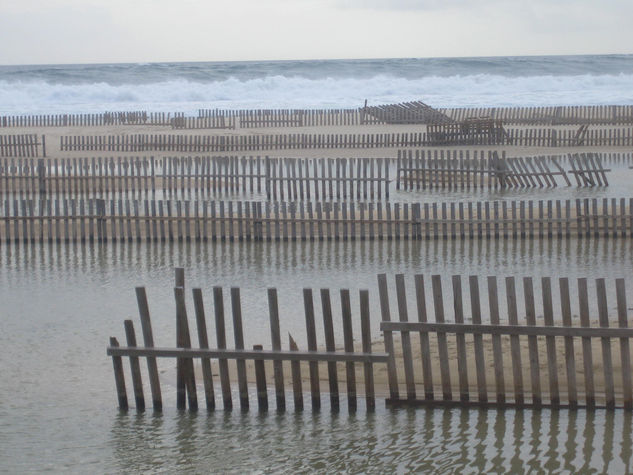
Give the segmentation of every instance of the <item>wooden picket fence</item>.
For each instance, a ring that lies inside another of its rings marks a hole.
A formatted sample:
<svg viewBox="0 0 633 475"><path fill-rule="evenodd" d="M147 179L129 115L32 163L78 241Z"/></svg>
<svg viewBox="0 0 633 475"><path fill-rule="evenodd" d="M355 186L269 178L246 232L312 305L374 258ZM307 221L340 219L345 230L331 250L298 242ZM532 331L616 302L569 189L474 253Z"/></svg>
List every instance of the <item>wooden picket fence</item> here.
<svg viewBox="0 0 633 475"><path fill-rule="evenodd" d="M0 157L46 157L45 135L41 135L41 141L38 140L38 135L34 134L23 134L21 135L0 135Z"/></svg>
<svg viewBox="0 0 633 475"><path fill-rule="evenodd" d="M249 410L251 394L256 395L259 411L268 411L268 382L274 383L277 412L287 410L286 379L290 379L294 411L304 410L304 379L308 380L312 410L320 411L322 392L329 395L331 411L340 410L340 392L345 393L349 412L357 411L359 396L364 396L367 411L372 411L383 390L375 381L386 365L388 397L386 403L393 406L457 406L611 408L633 409L630 343L633 331L628 325L627 300L624 279L615 279L617 325L612 327L605 279L595 279L596 301L590 300L586 278L577 279L579 323L573 314L569 278L558 279L560 312L555 311L551 277L541 277L542 320L537 316L538 296L531 276L523 278L523 308L518 303L515 277L505 277L506 316L501 308L496 275L487 278L489 318L483 310L478 276L468 277L469 301L465 302L461 275L452 276L452 297L444 295L441 275L431 275L433 311L428 313L424 275L414 275L415 303L407 299L404 274L395 275L398 319L392 320L386 274L378 275L383 352L372 351L371 324L369 290L359 290L359 312L353 312L349 289L340 289L343 349L338 351L333 322L335 313L329 288L320 290L325 346L317 343L313 289L303 289L307 350L300 350L290 334L287 349L282 345L277 289L267 290L271 349L258 345L246 350L243 320L240 288L230 289L234 344L234 349L227 349L224 294L221 286L212 287L216 348L210 346L202 288L192 289L198 344L194 349L190 332L183 269L175 270L176 345L169 347L156 346L145 287L135 288L144 344L139 346L132 320L125 320L126 347L111 336L106 352L112 358L119 408L129 410L123 360L128 358L137 412L146 409L140 359L145 357L153 408L159 412L163 405L157 358L176 359L176 408L198 410L198 389L193 360L200 361L206 409L216 409L215 367L219 374L219 386L224 410L233 410L233 384L236 380L241 411ZM354 315L360 315L361 347L354 345ZM345 387L340 389L337 362L345 364ZM329 384L321 389L320 369L326 363ZM592 321L590 307L597 307L598 326ZM416 317L409 321L410 307Z"/></svg>
<svg viewBox="0 0 633 475"><path fill-rule="evenodd" d="M220 110L199 110L198 117L219 116L232 117L239 128L295 127L342 126L352 126L362 124L361 113L358 109L251 109L245 110L224 111ZM376 124L381 122L374 119L366 122Z"/></svg>
<svg viewBox="0 0 633 475"><path fill-rule="evenodd" d="M210 111L211 113L197 117L187 117L182 113L175 113L173 119L171 119L171 125L173 129L236 129L236 123L235 116L231 114L226 114L228 115L212 113L216 111Z"/></svg>
<svg viewBox="0 0 633 475"><path fill-rule="evenodd" d="M198 410L198 403L193 358L200 358L206 408L212 410L216 407L214 382L211 359L217 360L223 408L231 411L233 402L229 361L235 361L237 385L241 411L249 410L249 383L255 382L258 408L261 412L269 410L265 361L271 361L275 389L276 409L283 412L286 408L286 388L283 362L290 362L294 410L302 410L304 406L302 362L308 366L312 410L319 410L321 406L321 394L318 362L327 362L330 408L335 411L339 409L339 398L337 362L345 363L347 405L350 410L356 410L358 395L355 364L363 363L363 395L368 410L375 408L375 394L373 378L373 366L387 361L387 354L372 352L368 291L360 291L360 310L362 351L355 350L349 290L341 290L344 351L335 350L332 307L329 291L321 290L326 350L318 350L314 304L311 288L303 290L307 339L307 350L300 350L289 334L289 350L282 350L279 312L276 288L267 289L272 350L264 350L262 345L254 345L252 350L245 349L240 288L230 289L234 343L235 349L227 349L223 288L218 286L213 288L214 317L217 347L210 350L202 289L192 288L199 348L192 348L185 295L183 270L177 268L174 292L176 304L176 347L168 348L155 347L146 292L142 286L136 289L144 346L138 346L132 320L125 321L127 347L121 347L116 338L111 337L107 353L112 356L119 406L123 410L129 409L122 361L122 357L130 357L136 410L144 410L145 405L139 358L146 357L154 411L162 409L162 398L156 358L177 358L176 405L178 409ZM247 361L253 362L253 371L248 375Z"/></svg>
<svg viewBox="0 0 633 475"><path fill-rule="evenodd" d="M173 152L197 152L208 153L213 152L297 149L344 149L410 147L445 145L503 145L549 147L595 146L633 146L633 127L585 130L580 138L577 130L559 130L551 128L531 129L506 129L503 136L492 140L488 134L472 136L467 141L460 139L452 143L450 139L441 141L425 132L380 133L366 134L300 134L238 135L187 135L147 134L76 136L60 136L60 151L107 151L130 152L160 151Z"/></svg>
<svg viewBox="0 0 633 475"><path fill-rule="evenodd" d="M435 158L438 154L433 151L418 150L405 153L398 151L396 189L411 190L448 188L449 189L489 188L534 187L558 187L557 177L562 177L567 186L572 186L568 174L573 175L577 186L608 186L606 172L612 171L603 167L600 154L568 154L568 161L572 170L565 171L554 156L518 157L506 157L506 153L489 152L487 159L481 153L479 158L465 158L463 153L460 158Z"/></svg>
<svg viewBox="0 0 633 475"><path fill-rule="evenodd" d="M484 147L450 148L435 147L431 149L425 148L400 149L392 160L401 164L406 164L406 161L420 159L425 156L427 160L450 160L460 162L464 162L468 161L473 162L477 161L484 167L489 165L489 160L496 161L495 153L500 154L500 158L507 158L511 159L522 158L525 160L530 159L543 158L548 163L555 161L561 165L570 164L570 157L573 161L578 154L574 153L564 152L533 155L519 155L521 156L509 155L509 151L503 150L499 151L497 147ZM606 164L626 164L633 163L633 153L624 151L593 151L585 153L591 153L594 157L598 157L601 163Z"/></svg>
<svg viewBox="0 0 633 475"><path fill-rule="evenodd" d="M388 364L390 405L493 405L527 407L623 407L629 410L633 408L630 339L633 335L633 329L628 328L628 313L624 279L616 279L617 327L611 329L605 279L600 278L595 281L599 327L592 326L587 278L577 279L578 313L572 313L569 278L559 278L560 318L556 318L552 295L552 283L549 277L541 278L542 314L538 313L533 278L523 277L524 308L518 305L515 277L505 277L506 317L502 318L496 276L487 277L489 319L485 322L477 276L468 277L470 299L470 314L466 316L461 276L452 276L452 300L444 297L441 275L432 275L432 291L433 311L428 312L423 275L415 275L415 319L409 322L404 275L395 276L399 320L391 321L386 275L381 273L378 277L385 350L390 356ZM402 358L406 397L401 399L396 360ZM414 359L411 337L418 334L421 355ZM394 351L394 333L400 335L401 353ZM576 362L579 339L581 343L582 370ZM619 356L620 368L614 368L612 353ZM450 322L447 314L452 306L454 318ZM602 353L598 363L593 360L597 352ZM599 351L591 344L600 341ZM417 391L420 383L422 387L422 395ZM529 390L524 383L530 381Z"/></svg>
<svg viewBox="0 0 633 475"><path fill-rule="evenodd" d="M370 201L388 199L392 190L422 190L440 188L457 189L513 187L557 186L560 176L568 186L574 181L577 186L608 186L608 181L603 163L631 163L633 154L617 152L516 157L507 157L505 151L482 150L419 149L415 150L398 150L397 158L274 158L250 155L159 157L150 156L78 157L43 160L39 158L0 158L0 198L91 197L95 198L130 197L167 197L171 199L229 195L233 198L240 195L247 199L261 195L270 200L290 200L313 201L343 200Z"/></svg>
<svg viewBox="0 0 633 475"><path fill-rule="evenodd" d="M622 125L633 124L633 105L601 105L599 106L548 106L526 107L493 107L471 108L449 108L437 109L441 112L456 121L460 121L472 117L487 117L503 121L504 124L529 125L554 125L599 124Z"/></svg>
<svg viewBox="0 0 633 475"><path fill-rule="evenodd" d="M388 104L342 109L244 109L238 110L216 109L199 109L197 117L188 117L182 112L171 113L138 111L107 112L94 114L64 114L0 116L0 127L50 127L124 125L148 125L165 126L171 125L175 128L238 128L348 126L394 123L405 124L425 124L449 121L462 121L469 118L485 117L499 120L508 125L628 125L633 124L633 105L510 107L448 108L431 109L420 100L396 104Z"/></svg>
<svg viewBox="0 0 633 475"><path fill-rule="evenodd" d="M61 114L0 116L0 126L5 128L14 127L91 127L115 125L169 125L171 120L171 114L162 112L150 113L143 111L123 111L119 112L110 112L86 114Z"/></svg>
<svg viewBox="0 0 633 475"><path fill-rule="evenodd" d="M320 201L347 199L368 200L389 199L389 159L375 158L324 159L255 157L251 156L198 157L105 157L54 159L0 159L0 197L45 197L50 194L59 197L108 197L112 194L127 195L155 195L158 189L171 198L176 196L264 193L269 200Z"/></svg>
<svg viewBox="0 0 633 475"><path fill-rule="evenodd" d="M408 239L511 239L588 237L623 238L633 236L633 198L519 201L416 203L286 202L134 200L71 199L47 200L0 200L0 242L167 241L282 241Z"/></svg>

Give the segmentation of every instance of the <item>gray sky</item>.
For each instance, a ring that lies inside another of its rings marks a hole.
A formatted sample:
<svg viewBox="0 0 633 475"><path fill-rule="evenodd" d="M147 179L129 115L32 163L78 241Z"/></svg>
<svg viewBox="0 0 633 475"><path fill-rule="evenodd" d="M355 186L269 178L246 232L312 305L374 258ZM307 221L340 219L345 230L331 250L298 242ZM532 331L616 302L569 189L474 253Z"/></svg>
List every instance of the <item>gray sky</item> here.
<svg viewBox="0 0 633 475"><path fill-rule="evenodd" d="M633 53L633 0L260 0L0 0L0 64L252 60L464 56Z"/></svg>

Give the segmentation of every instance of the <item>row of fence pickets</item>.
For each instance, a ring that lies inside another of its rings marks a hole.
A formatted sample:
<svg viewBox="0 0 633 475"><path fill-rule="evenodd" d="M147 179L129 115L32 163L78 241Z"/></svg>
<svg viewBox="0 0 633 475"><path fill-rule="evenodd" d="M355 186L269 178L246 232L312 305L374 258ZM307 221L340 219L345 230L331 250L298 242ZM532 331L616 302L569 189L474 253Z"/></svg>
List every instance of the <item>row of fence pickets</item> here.
<svg viewBox="0 0 633 475"><path fill-rule="evenodd" d="M46 157L45 135L41 135L41 141L38 140L38 135L34 134L21 134L19 135L0 135L0 157Z"/></svg>
<svg viewBox="0 0 633 475"><path fill-rule="evenodd" d="M435 140L427 132L354 134L298 134L242 135L210 135L134 134L124 135L60 136L60 151L115 151L132 152L155 151L200 152L215 152L257 150L298 149L316 149L410 147L434 145L501 145L555 147L580 146L633 146L633 128L627 128L586 130L581 140L575 130L537 129L508 129L502 140L492 140L486 135L477 135L468 139L460 138L457 144L447 140Z"/></svg>
<svg viewBox="0 0 633 475"><path fill-rule="evenodd" d="M60 200L0 200L0 240L4 242L115 241L272 241L410 239L463 239L504 238L633 237L633 198L587 199L576 200L465 202L453 203L322 203L223 201L203 201L68 199Z"/></svg>
<svg viewBox="0 0 633 475"><path fill-rule="evenodd" d="M452 189L476 187L500 188L525 187L557 187L558 183L555 177L561 176L567 185L572 186L567 174L573 175L577 186L608 186L606 172L612 171L603 167L600 154L567 154L567 160L572 169L566 172L554 156L518 157L506 157L504 151L501 156L496 152L489 152L488 159L440 158L433 158L434 154L428 151L420 150L407 152L398 151L396 181L396 189L411 190L447 188ZM555 166L554 170L550 169L550 165Z"/></svg>
<svg viewBox="0 0 633 475"><path fill-rule="evenodd" d="M155 159L151 157L121 157L117 159L105 157L59 159L0 159L0 196L21 195L42 195L53 194L59 196L77 194L101 196L117 192L155 194L157 189L175 194L207 193L211 194L264 193L269 200L291 200L376 199L389 198L389 159L378 158L322 159L251 157L170 157Z"/></svg>
<svg viewBox="0 0 633 475"><path fill-rule="evenodd" d="M311 405L315 411L321 408L321 398L318 361L328 361L331 410L339 409L339 395L336 362L346 362L348 408L355 411L357 405L357 392L354 362L364 362L364 396L368 410L375 408L375 399L372 364L386 361L386 354L372 353L368 295L367 291L361 291L361 327L363 353L355 352L349 291L342 291L345 352L334 352L334 333L330 297L326 290L321 292L321 300L331 307L323 313L326 330L327 352L317 351L316 322L311 290L304 291L308 345L308 351L299 351L296 343L289 334L289 351L282 351L279 313L276 289L268 289L272 350L263 350L262 345L254 345L252 350L245 350L240 291L238 287L230 290L235 350L227 349L223 290L220 286L213 289L215 330L218 349L210 351L203 297L201 289L193 289L197 333L200 350L192 349L184 287L184 274L180 271L177 275L174 293L176 304L176 348L163 351L154 347L149 308L145 288L139 287L136 291L145 348L137 347L135 330L131 320L125 321L127 348L120 348L116 338L111 337L108 352L112 356L119 406L123 411L128 409L127 394L121 356L126 356L133 352L157 352L155 356L149 356L147 360L153 410L162 410L162 396L156 358L184 350L194 357L193 352L207 352L207 356L220 356L217 363L222 401L224 410L233 410L233 396L228 360L235 359L240 406L241 410L248 410L250 406L246 360L253 359L259 411L268 411L268 398L266 370L263 360L272 360L274 377L276 408L281 411L286 409L286 392L283 370L283 361L291 361L293 399L295 410L302 410L304 397L300 361L309 361ZM198 410L196 378L192 359L179 357L177 361L176 404L178 409ZM216 408L214 376L209 357L201 360L206 408L212 410ZM130 359L134 394L137 410L142 411L145 407L139 357L132 355Z"/></svg>
<svg viewBox="0 0 633 475"><path fill-rule="evenodd" d="M590 319L590 300L586 278L579 278L577 284L579 324L573 320L569 278L558 278L560 312L554 308L552 279L541 277L542 323L538 320L533 277L522 278L524 306L517 304L518 287L514 277L504 278L507 315L502 317L497 276L487 277L489 317L484 317L478 276L469 276L466 296L459 275L452 276L452 300L445 297L440 274L431 276L431 298L427 299L423 274L414 275L415 300L412 305L407 298L404 274L395 275L397 319L392 319L386 274L378 275L383 354L372 350L369 290L359 290L359 312L354 312L349 289L340 290L343 347L337 346L333 322L337 312L329 289L320 289L320 295L325 345L317 345L316 315L313 289L303 289L303 297L308 351L301 351L290 334L287 351L282 348L278 297L276 288L268 288L268 301L271 350L264 350L262 345L254 345L252 350L245 349L240 288L231 288L230 295L235 349L228 349L223 290L219 285L213 288L214 319L217 347L210 348L202 289L192 290L199 348L193 348L185 295L184 270L177 269L174 293L176 308L176 347L155 347L145 287L136 289L144 346L138 346L132 320L125 320L126 346L122 348L115 337L111 337L107 352L112 358L119 408L128 410L128 402L122 357L128 357L137 411L146 409L139 357L146 357L153 409L163 409L157 358L176 358L176 404L178 409L198 410L198 392L193 360L200 360L206 408L216 409L214 366L218 369L223 409L233 410L233 394L229 361L234 362L241 410L250 409L249 383L255 382L258 410L269 410L267 383L272 379L275 388L276 410L287 410L284 362L291 365L290 379L295 411L304 409L303 381L308 379L312 410L320 410L322 392L329 395L331 411L340 409L340 392L346 393L348 409L355 412L359 393L365 397L367 411L372 411L376 406L375 364L386 364L389 395L387 404L398 406L439 405L462 406L474 405L510 407L633 408L630 340L633 330L629 328L625 279L615 279L617 326L610 326L609 307L605 278L595 282L598 327ZM354 346L353 314L360 316L361 346ZM321 389L319 363L327 363L327 388ZM338 363L345 363L345 390L341 392ZM600 357L596 366L592 341L600 340ZM272 361L273 378L267 377L265 361ZM246 361L253 361L255 375L247 372ZM580 342L582 363L576 361L576 349ZM413 343L419 343L419 356L414 356ZM619 372L614 366L614 355L619 358ZM396 352L394 333L402 349ZM362 363L362 375L356 371L356 363ZM358 390L357 379L362 381L363 392ZM413 309L413 318L409 319L409 308ZM469 293L470 305L464 302ZM448 349L454 345L454 356Z"/></svg>
<svg viewBox="0 0 633 475"><path fill-rule="evenodd" d="M389 199L391 183L390 175L393 164L396 172L396 190L431 189L447 188L454 189L558 186L555 176L562 176L568 186L572 185L567 174L573 174L577 186L607 186L608 182L602 160L619 161L630 159L632 154L570 154L562 156L508 157L502 151L500 159L497 151L446 151L398 151L397 159L381 158L274 158L257 156L195 157L104 157L56 159L0 158L0 196L9 197L15 196L26 197L38 195L107 197L111 194L155 195L157 190L171 197L191 195L245 194L264 193L268 200L318 200L351 199L362 200ZM558 162L567 162L572 169L566 172Z"/></svg>
<svg viewBox="0 0 633 475"><path fill-rule="evenodd" d="M420 102L414 101L408 103L390 104L352 109L263 109L243 110L199 109L197 117L188 117L183 113L172 113L137 111L127 111L84 114L57 114L0 116L0 127L57 127L80 126L135 125L170 126L177 128L226 128L331 126L396 123L408 123L413 124L441 122L447 120L460 121L474 117L488 117L501 120L506 124L548 125L603 124L633 124L633 105L511 107L447 108L432 109Z"/></svg>

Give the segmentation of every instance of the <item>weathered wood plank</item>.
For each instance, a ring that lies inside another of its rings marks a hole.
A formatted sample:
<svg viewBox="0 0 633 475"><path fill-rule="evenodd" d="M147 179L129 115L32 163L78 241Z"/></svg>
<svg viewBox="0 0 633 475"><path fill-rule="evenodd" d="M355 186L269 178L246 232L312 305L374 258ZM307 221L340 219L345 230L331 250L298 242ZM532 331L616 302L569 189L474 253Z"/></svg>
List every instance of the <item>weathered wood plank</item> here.
<svg viewBox="0 0 633 475"><path fill-rule="evenodd" d="M150 348L154 347L153 335L149 310L145 287L138 287L135 289L138 305L144 344L146 348ZM155 357L146 357L152 400L154 410L159 411L162 409L162 399L157 364Z"/></svg>
<svg viewBox="0 0 633 475"><path fill-rule="evenodd" d="M275 351L281 350L281 339L279 321L279 316L277 296L277 292L275 288L269 288L268 293L269 313L271 336L272 349ZM285 393L283 369L283 361L274 361L273 364L274 379L275 383L276 399L277 410L281 412L285 410L286 405L285 400Z"/></svg>
<svg viewBox="0 0 633 475"><path fill-rule="evenodd" d="M224 314L224 310L223 291L221 286L214 286L213 288L215 321L217 346L219 350L226 349L226 338ZM232 410L232 399L227 358L219 358L218 362L224 410Z"/></svg>
<svg viewBox="0 0 633 475"><path fill-rule="evenodd" d="M333 325L331 301L329 289L321 289L320 293L322 306L325 342L326 346L326 351L333 352L335 351L335 341ZM336 362L328 362L327 366L330 396L330 406L333 411L339 411L339 399L338 378Z"/></svg>
<svg viewBox="0 0 633 475"><path fill-rule="evenodd" d="M209 348L208 338L202 291L198 288L192 289L194 304L199 345L200 348ZM205 400L207 409L211 410L215 409L215 397L214 392L212 371L210 359L204 357L201 362L203 377L203 382L205 390Z"/></svg>

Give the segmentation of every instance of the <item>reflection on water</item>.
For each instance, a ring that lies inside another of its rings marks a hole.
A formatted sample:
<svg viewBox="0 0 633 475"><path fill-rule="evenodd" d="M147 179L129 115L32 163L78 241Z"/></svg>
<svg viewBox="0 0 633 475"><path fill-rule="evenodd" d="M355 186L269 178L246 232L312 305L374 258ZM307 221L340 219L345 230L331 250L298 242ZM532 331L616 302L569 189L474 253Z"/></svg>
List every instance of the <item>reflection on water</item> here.
<svg viewBox="0 0 633 475"><path fill-rule="evenodd" d="M628 473L633 469L631 453L631 414L626 412L549 410L407 409L391 410L380 407L375 414L315 413L286 414L230 413L167 413L163 415L121 414L114 419L109 436L115 471L132 472L153 470L281 473L316 472L324 473L353 472L380 473L390 472L479 473L571 472Z"/></svg>
<svg viewBox="0 0 633 475"><path fill-rule="evenodd" d="M443 274L448 292L451 274L478 275L483 287L487 275L595 277L625 277L633 275L633 242L629 240L569 240L541 241L399 241L299 243L221 243L93 245L8 245L0 249L0 471L17 472L48 469L57 472L133 472L151 470L204 472L397 471L463 471L467 472L544 470L631 472L631 414L605 412L461 410L386 410L379 402L376 414L330 414L326 407L321 413L286 414L230 413L178 413L174 410L175 388L169 364L162 361L165 414L117 414L111 361L104 354L109 335L123 337L123 319L137 316L134 285L147 285L156 345L174 345L173 266L185 266L188 287L201 286L207 306L211 303L210 289L214 285L241 286L247 344L269 342L266 287L278 287L282 330L291 332L302 347L305 337L301 287L351 288L353 308L358 308L358 288L368 288L374 300L370 309L377 309L376 273ZM372 335L378 336L378 313L372 313ZM332 302L337 312L335 324L340 326L340 302Z"/></svg>
<svg viewBox="0 0 633 475"><path fill-rule="evenodd" d="M105 319L120 326L123 319L137 314L133 287L146 285L158 337L172 341L174 316L173 287L173 267L185 267L187 288L201 287L208 306L211 302L210 290L215 285L240 287L244 317L249 325L245 344L269 344L266 292L267 287L278 287L283 330L299 338L305 337L304 318L297 310L303 307L301 288L334 288L333 297L338 298L336 289L350 288L353 308L358 308L358 289L370 289L371 310L379 308L376 289L376 274L441 274L445 280L446 291L450 292L450 275L479 275L482 295L486 296L485 277L491 275L498 276L500 306L505 306L503 278L507 276L534 276L536 301L540 302L540 276L552 276L554 289L558 287L557 277L569 277L573 314L578 315L575 278L588 277L591 288L593 278L604 277L611 279L633 275L633 241L617 239L556 239L516 241L460 240L261 243L193 243L73 244L11 245L0 248L0 283L11 288L7 295L0 294L9 304L22 306L31 291L47 299L27 302L37 315L38 302L48 307L57 305L63 314L85 312L79 321L89 318L94 329L94 320ZM379 319L378 314L372 314L372 333L377 336ZM613 285L607 285L610 308L615 308ZM414 295L412 279L407 279L407 294ZM465 297L465 318L470 316L470 300ZM482 298L482 311L486 316L488 308L487 298ZM553 303L556 309L560 308L555 290ZM522 287L518 286L518 301L522 302ZM67 306L68 298L75 302L75 308ZM589 298L590 304L595 306L596 298Z"/></svg>

